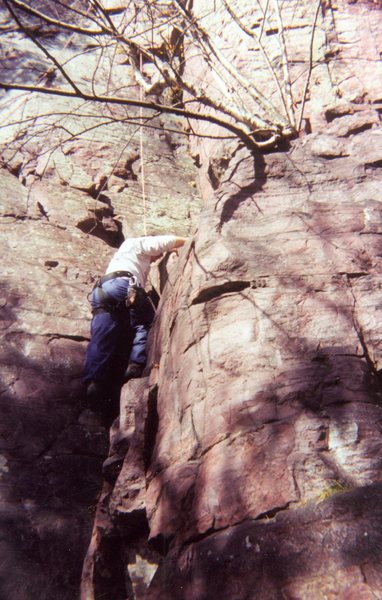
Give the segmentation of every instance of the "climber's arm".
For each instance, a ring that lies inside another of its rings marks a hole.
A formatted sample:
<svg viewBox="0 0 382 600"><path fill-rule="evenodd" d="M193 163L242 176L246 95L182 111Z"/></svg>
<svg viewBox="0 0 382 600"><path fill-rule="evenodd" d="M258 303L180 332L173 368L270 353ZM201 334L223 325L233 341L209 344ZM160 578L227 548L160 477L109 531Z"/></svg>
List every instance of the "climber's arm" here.
<svg viewBox="0 0 382 600"><path fill-rule="evenodd" d="M161 255L165 252L171 251L183 246L187 238L179 236L173 235L161 235L157 236L148 236L140 239L140 254L152 257Z"/></svg>

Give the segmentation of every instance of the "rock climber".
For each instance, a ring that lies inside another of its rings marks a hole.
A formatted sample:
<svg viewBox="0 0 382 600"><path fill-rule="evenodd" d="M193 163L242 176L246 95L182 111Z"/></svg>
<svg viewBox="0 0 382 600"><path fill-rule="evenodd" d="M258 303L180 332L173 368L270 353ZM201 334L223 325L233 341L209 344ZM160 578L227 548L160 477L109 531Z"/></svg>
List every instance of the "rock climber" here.
<svg viewBox="0 0 382 600"><path fill-rule="evenodd" d="M99 402L114 383L116 378L122 382L141 376L147 360L146 344L149 330L154 317L154 306L144 290L151 263L160 258L163 253L177 249L185 243L186 238L169 235L158 235L130 238L126 239L111 259L105 274L95 285L90 295L90 300L92 311L91 336L87 351L84 372L84 380L87 386L86 395L89 404Z"/></svg>

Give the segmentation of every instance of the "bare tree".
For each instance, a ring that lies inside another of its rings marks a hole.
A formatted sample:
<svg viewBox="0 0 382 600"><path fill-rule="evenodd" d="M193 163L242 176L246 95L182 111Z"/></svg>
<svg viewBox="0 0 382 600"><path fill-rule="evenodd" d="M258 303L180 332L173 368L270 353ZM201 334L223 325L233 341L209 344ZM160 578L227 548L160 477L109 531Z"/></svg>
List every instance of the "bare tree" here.
<svg viewBox="0 0 382 600"><path fill-rule="evenodd" d="M152 117L166 112L188 120L207 121L225 129L232 136L239 137L250 147L268 147L296 132L296 108L293 97L281 6L278 0L269 1L256 0L263 20L260 31L251 24L248 10L232 0L213 1L202 14L193 11L191 0L132 0L122 3L119 9L109 9L106 0L39 0L2 0L3 12L9 14L3 34L11 29L25 39L24 63L28 65L28 53L33 49L41 59L42 69L30 70L21 77L3 67L0 71L0 88L54 95L77 101L74 112L93 103L105 105L104 120L95 126L104 125L117 118L130 123L142 123L142 112L139 117L133 109L139 107L145 111L145 126L155 126ZM251 74L237 67L210 22L228 22L258 51L269 74L270 89L265 90L256 85L256 72ZM115 85L112 69L124 63L141 89L140 97L131 93L131 78L126 77L126 86ZM278 56L268 46L263 34L266 23L276 21L278 29ZM85 79L77 69L79 56L92 56L92 73ZM51 40L52 36L59 40L61 51L54 50ZM193 71L186 66L192 61L195 66Z"/></svg>

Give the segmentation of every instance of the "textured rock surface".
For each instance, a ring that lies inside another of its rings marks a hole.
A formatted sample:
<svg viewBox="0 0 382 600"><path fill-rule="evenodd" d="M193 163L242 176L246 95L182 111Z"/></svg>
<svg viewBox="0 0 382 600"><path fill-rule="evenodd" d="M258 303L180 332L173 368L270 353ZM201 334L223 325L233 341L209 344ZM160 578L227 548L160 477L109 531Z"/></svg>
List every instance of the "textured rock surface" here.
<svg viewBox="0 0 382 600"><path fill-rule="evenodd" d="M140 393L142 403L149 407L146 419L154 447L144 437L128 451L119 476L105 506L115 525L106 533L113 536L120 526L126 546L146 532L152 547L168 557L162 559L146 598L205 598L225 595L246 598L252 588L261 589L260 598L328 598L377 597L381 594L378 515L382 418L380 376L381 360L381 320L379 314L381 276L379 235L382 226L377 173L366 166L378 160L380 133L377 128L348 141L346 158L339 144L338 157L317 156L317 149L327 146L327 135L313 134L293 144L289 153L272 153L259 160L240 150L226 168L227 182L218 189L213 202L206 204L197 234L171 272L152 338L150 385L157 399L147 403L147 390ZM125 524L145 510L147 519L134 534ZM127 385L123 402L132 405L140 391ZM338 138L330 139L332 149Z"/></svg>
<svg viewBox="0 0 382 600"><path fill-rule="evenodd" d="M103 462L104 483L101 490L101 463L106 456L105 430L93 416L78 406L79 380L88 327L87 291L123 234L143 233L138 137L126 147L118 125L60 146L47 159L36 139L14 146L14 132L3 136L3 155L12 172L2 173L3 254L6 267L2 305L4 332L2 390L4 451L1 458L4 535L1 591L7 600L72 599L77 592L81 561L90 540L82 575L82 599L188 600L214 598L277 600L281 598L361 600L381 597L381 379L381 188L382 138L379 115L382 93L379 74L382 19L378 5L368 1L342 2L322 3L314 44L315 63L304 114L305 134L276 151L253 155L236 142L196 139L191 150L200 167L199 190L205 201L196 233L171 266L151 338L150 372L146 378L128 383L122 392L120 417L111 428L108 460ZM196 209L192 160L181 161L182 148L160 133L144 138L149 157L146 169L150 199L145 212L149 229L190 233ZM301 108L315 5L291 1L283 12L297 111ZM231 48L232 61L254 69L256 54L234 35L227 22L215 18L218 36ZM269 18L265 33L277 60L276 11ZM88 508L101 491L91 535ZM250 26L261 27L261 14L250 12ZM189 48L187 70L198 67ZM208 3L194 2L195 12L208 9ZM37 111L33 94L25 110ZM196 72L210 86L209 73ZM198 131L217 133L204 124ZM187 198L182 207L173 198ZM123 78L123 67L113 75Z"/></svg>
<svg viewBox="0 0 382 600"><path fill-rule="evenodd" d="M227 529L219 534L212 534L180 551L173 550L167 559L166 570L159 571L146 598L160 598L164 600L172 598L235 598L258 597L266 599L287 598L313 598L319 600L330 598L379 598L381 581L380 570L381 555L379 550L381 539L380 514L381 484L350 492L337 494L322 504L280 513L273 519L266 521L246 521Z"/></svg>
<svg viewBox="0 0 382 600"><path fill-rule="evenodd" d="M352 159L312 160L307 137L305 144L295 143L290 153L265 156L264 177L255 196L245 191L229 220L222 219L222 214L232 198L225 185L207 219L215 224L215 235L201 226L184 268L187 285L177 282L171 293L177 304L165 317L154 341L154 361L160 356L158 404L159 426L149 477L149 518L152 535L195 537L250 517L254 518L315 497L337 480L343 485L365 485L380 479L381 415L379 383L381 322L377 311L370 309L371 299L379 295L381 278L377 221L371 234L368 213L373 205L379 216L377 182L365 177L356 183L348 178ZM190 461L195 471L182 500L192 502L184 527L167 518L167 503L180 478L169 475ZM228 180L232 171L237 179L231 185L250 177L254 159L238 154L226 170ZM279 170L284 170L292 155L294 170L310 188L309 194L286 187L287 173L280 179ZM368 146L374 154L380 138L379 129L359 136L369 138ZM370 159L365 151L362 156L365 165ZM336 182L332 189L332 172Z"/></svg>
<svg viewBox="0 0 382 600"><path fill-rule="evenodd" d="M1 98L1 124L20 121L17 125L0 129L2 161L8 167L0 170L0 245L3 265L1 279L1 346L0 555L0 597L5 600L72 600L78 597L82 567L91 536L95 502L102 486L102 464L108 453L108 433L95 415L81 408L81 379L84 354L89 335L90 310L86 297L96 279L103 271L113 251L126 234L142 235L145 231L187 234L198 211L193 163L178 140L160 130L143 133L146 165L146 206L142 199L140 171L139 131L120 124L91 131L64 144L62 130L81 131L86 123L68 111L93 113L92 125L103 120L102 114L77 102L68 106L67 100L10 91ZM28 83L36 69L47 67L31 43L29 68L19 59L25 49L21 38L10 31L2 34L2 50L10 59L1 66L11 68ZM77 68L85 81L91 66L90 56L77 59ZM114 77L125 77L122 68Z"/></svg>
<svg viewBox="0 0 382 600"><path fill-rule="evenodd" d="M84 291L91 281L90 255L95 262L103 249L100 241L89 250L83 235L64 226L55 226L42 217L28 216L28 192L13 175L3 171L1 177L1 246L3 261L1 326L2 330L1 369L1 455L2 459L1 498L2 545L1 590L4 598L72 598L81 570L79 566L89 534L90 509L100 484L100 465L107 448L105 430L91 414L79 413L79 388L85 344L88 333L88 308L84 300Z"/></svg>
<svg viewBox="0 0 382 600"><path fill-rule="evenodd" d="M142 404L152 394L146 419L153 436L148 453L145 439L128 451L116 483L103 507L114 523L105 536L115 536L116 528L145 507L147 522L141 522L140 531L121 533L123 546L156 550L158 568L147 592L135 597L155 599L259 598L263 600L285 598L378 598L382 595L379 516L382 438L380 315L382 216L380 202L382 139L377 103L382 89L368 78L377 61L372 33L382 26L380 14L370 3L341 4L324 14L318 48L324 58L332 52L329 24L335 16L338 41L337 61L320 64L314 70L321 93L311 92L305 115L310 124L304 136L279 151L253 156L238 145L197 140L192 151L201 161L201 191L205 200L198 231L171 272L151 339L151 372L147 389L140 392ZM124 389L131 404L140 390ZM361 22L357 44L354 16ZM338 90L328 75L335 72ZM366 67L360 57L367 47ZM322 84L318 80L318 69L323 71ZM142 532L150 542L143 545ZM126 564L135 564L131 554ZM349 67L350 46L353 59ZM300 9L306 15L311 8Z"/></svg>

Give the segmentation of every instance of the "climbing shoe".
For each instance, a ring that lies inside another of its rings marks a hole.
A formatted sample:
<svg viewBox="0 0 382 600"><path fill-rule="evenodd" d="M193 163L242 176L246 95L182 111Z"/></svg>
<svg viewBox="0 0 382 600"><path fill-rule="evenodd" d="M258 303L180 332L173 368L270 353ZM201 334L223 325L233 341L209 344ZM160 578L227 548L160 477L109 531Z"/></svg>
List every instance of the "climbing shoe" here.
<svg viewBox="0 0 382 600"><path fill-rule="evenodd" d="M125 382L133 378L138 378L142 376L143 370L144 369L143 365L134 362L130 362L124 374L124 380Z"/></svg>
<svg viewBox="0 0 382 600"><path fill-rule="evenodd" d="M86 391L86 407L92 410L98 410L102 406L104 399L104 391L101 385L95 382L96 381L91 381L88 385Z"/></svg>

